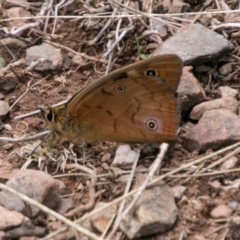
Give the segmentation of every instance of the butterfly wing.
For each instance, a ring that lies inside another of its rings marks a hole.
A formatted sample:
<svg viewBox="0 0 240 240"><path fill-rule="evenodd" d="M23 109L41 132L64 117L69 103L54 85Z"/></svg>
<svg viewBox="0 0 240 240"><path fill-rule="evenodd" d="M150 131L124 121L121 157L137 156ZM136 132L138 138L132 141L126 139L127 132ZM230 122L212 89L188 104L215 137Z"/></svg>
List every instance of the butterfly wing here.
<svg viewBox="0 0 240 240"><path fill-rule="evenodd" d="M165 55L163 56L158 56L136 64L128 66L112 73L100 79L74 96L66 106L66 114L71 121L72 127L82 140L87 141L141 142L161 142L174 140L178 126L178 105L174 93L179 83L182 67L182 61L175 55Z"/></svg>

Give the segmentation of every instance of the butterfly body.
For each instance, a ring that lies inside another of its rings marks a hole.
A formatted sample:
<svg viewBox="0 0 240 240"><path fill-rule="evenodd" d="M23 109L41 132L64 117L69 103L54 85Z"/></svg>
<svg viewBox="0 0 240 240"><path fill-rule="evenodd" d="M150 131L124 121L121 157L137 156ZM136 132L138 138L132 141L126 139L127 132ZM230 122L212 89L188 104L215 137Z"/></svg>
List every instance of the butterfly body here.
<svg viewBox="0 0 240 240"><path fill-rule="evenodd" d="M80 140L85 142L98 141L106 141L132 143L143 142L168 142L175 139L179 121L178 104L174 94L179 83L182 69L182 61L175 55L163 55L133 64L111 73L78 92L65 104L61 106L44 110L45 117L52 122L52 128L56 134L73 142Z"/></svg>

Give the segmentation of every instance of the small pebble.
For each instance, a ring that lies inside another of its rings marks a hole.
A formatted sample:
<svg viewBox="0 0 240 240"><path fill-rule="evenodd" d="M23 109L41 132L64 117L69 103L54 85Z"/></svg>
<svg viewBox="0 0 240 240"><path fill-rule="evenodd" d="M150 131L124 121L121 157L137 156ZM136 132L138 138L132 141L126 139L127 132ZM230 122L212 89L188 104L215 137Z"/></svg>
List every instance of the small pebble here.
<svg viewBox="0 0 240 240"><path fill-rule="evenodd" d="M210 214L212 218L227 218L231 216L232 214L232 210L229 206L225 205L220 205L218 206L212 210Z"/></svg>
<svg viewBox="0 0 240 240"><path fill-rule="evenodd" d="M2 147L4 150L8 150L12 149L13 145L12 143L9 143L2 145Z"/></svg>
<svg viewBox="0 0 240 240"><path fill-rule="evenodd" d="M219 191L221 188L221 183L220 182L216 180L217 181L210 182L209 185L214 189L212 190Z"/></svg>
<svg viewBox="0 0 240 240"><path fill-rule="evenodd" d="M234 168L236 165L238 161L238 158L235 156L232 157L226 161L222 164L220 170L222 171Z"/></svg>
<svg viewBox="0 0 240 240"><path fill-rule="evenodd" d="M240 211L240 203L236 201L230 201L228 204L229 207L234 211Z"/></svg>
<svg viewBox="0 0 240 240"><path fill-rule="evenodd" d="M10 110L9 104L5 101L0 100L0 117L3 118L7 115Z"/></svg>
<svg viewBox="0 0 240 240"><path fill-rule="evenodd" d="M232 63L228 63L224 65L219 69L219 73L222 75L226 75L225 76L229 74L233 71L233 68Z"/></svg>
<svg viewBox="0 0 240 240"><path fill-rule="evenodd" d="M187 190L185 186L177 186L172 188L174 195L175 199L179 200L180 199L181 199L186 191Z"/></svg>
<svg viewBox="0 0 240 240"><path fill-rule="evenodd" d="M218 88L219 91L223 99L223 97L233 97L235 98L239 95L238 90L232 88L228 86L222 86Z"/></svg>
<svg viewBox="0 0 240 240"><path fill-rule="evenodd" d="M109 168L109 165L105 162L101 164L101 165L104 170L109 170L110 166Z"/></svg>
<svg viewBox="0 0 240 240"><path fill-rule="evenodd" d="M195 235L193 239L196 240L208 240L202 236L198 235Z"/></svg>
<svg viewBox="0 0 240 240"><path fill-rule="evenodd" d="M111 158L111 154L110 153L106 153L102 156L101 161L102 162L106 162L107 161Z"/></svg>
<svg viewBox="0 0 240 240"><path fill-rule="evenodd" d="M112 166L123 166L128 167L126 166L131 166L134 161L136 158L137 153L131 149L129 145L125 144L127 145L122 145L117 149L115 157L112 163Z"/></svg>

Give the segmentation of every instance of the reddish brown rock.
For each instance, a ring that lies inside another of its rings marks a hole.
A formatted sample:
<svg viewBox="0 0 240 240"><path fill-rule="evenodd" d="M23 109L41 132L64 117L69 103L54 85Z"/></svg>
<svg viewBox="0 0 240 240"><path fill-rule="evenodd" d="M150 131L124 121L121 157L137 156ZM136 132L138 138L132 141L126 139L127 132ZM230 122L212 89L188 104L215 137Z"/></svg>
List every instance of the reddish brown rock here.
<svg viewBox="0 0 240 240"><path fill-rule="evenodd" d="M6 235L4 231L0 231L0 239L3 240L1 239L6 239Z"/></svg>
<svg viewBox="0 0 240 240"><path fill-rule="evenodd" d="M233 71L233 64L230 62L226 64L221 67L220 66L219 72L221 75L225 75L225 76L229 74Z"/></svg>
<svg viewBox="0 0 240 240"><path fill-rule="evenodd" d="M6 183L6 185L20 192L47 206L52 209L59 210L62 202L60 196L59 198L58 192L59 186L57 181L53 177L48 174L44 172L33 170L23 170L16 172ZM37 215L40 210L36 207L25 204L21 199L14 195L6 191L2 191L0 194L0 204L10 210L15 210L20 212L29 217L33 217Z"/></svg>
<svg viewBox="0 0 240 240"><path fill-rule="evenodd" d="M229 218L232 214L232 210L229 206L225 205L220 205L218 206L211 211L211 217L216 218Z"/></svg>
<svg viewBox="0 0 240 240"><path fill-rule="evenodd" d="M232 157L225 161L221 166L220 170L223 171L231 169L236 167L236 166L239 161L239 160L236 156L232 156Z"/></svg>
<svg viewBox="0 0 240 240"><path fill-rule="evenodd" d="M29 19L25 19L22 17L30 17L32 16L31 12L21 7L15 7L8 9L5 14L6 14L8 18L15 18L15 19L10 21L9 24L9 26L10 28L15 27L19 27L25 24L28 20Z"/></svg>
<svg viewBox="0 0 240 240"><path fill-rule="evenodd" d="M1 206L0 207L1 216L0 219L0 230L5 230L13 228L21 225L25 217L21 213L14 211L10 211L7 209Z"/></svg>
<svg viewBox="0 0 240 240"><path fill-rule="evenodd" d="M190 71L192 70L192 67L184 67L181 79L179 86L177 90L180 107L183 112L189 111L193 106L202 102L206 99L205 93L203 89L198 81Z"/></svg>
<svg viewBox="0 0 240 240"><path fill-rule="evenodd" d="M12 165L7 161L1 160L0 158L0 180L1 182L5 182L15 175L18 171L21 171L18 169L14 169Z"/></svg>
<svg viewBox="0 0 240 240"><path fill-rule="evenodd" d="M239 94L238 90L232 88L228 86L222 86L218 88L218 90L220 93L222 97L233 97L235 98L239 96Z"/></svg>
<svg viewBox="0 0 240 240"><path fill-rule="evenodd" d="M183 139L183 146L190 151L198 150L199 151L204 151L208 149L217 149L231 144L240 141L240 117L233 113L228 110L222 109L218 110L213 110L205 112L199 122L188 131Z"/></svg>
<svg viewBox="0 0 240 240"><path fill-rule="evenodd" d="M190 5L180 0L173 0L172 3L171 7L169 9L168 13L182 13L188 11L190 7Z"/></svg>
<svg viewBox="0 0 240 240"><path fill-rule="evenodd" d="M96 230L101 233L104 232L104 231L109 223L110 223L112 216L116 213L117 209L117 205L112 205L112 206L105 209L99 212L92 217L91 217L90 221L92 228ZM105 206L107 203L102 202L98 202L95 207L94 209L97 209Z"/></svg>
<svg viewBox="0 0 240 240"><path fill-rule="evenodd" d="M199 120L206 111L220 109L227 109L232 112L235 113L237 113L238 107L239 106L238 102L235 98L231 97L226 97L224 98L217 99L210 101L204 102L197 105L193 108L190 114L190 118L194 120Z"/></svg>

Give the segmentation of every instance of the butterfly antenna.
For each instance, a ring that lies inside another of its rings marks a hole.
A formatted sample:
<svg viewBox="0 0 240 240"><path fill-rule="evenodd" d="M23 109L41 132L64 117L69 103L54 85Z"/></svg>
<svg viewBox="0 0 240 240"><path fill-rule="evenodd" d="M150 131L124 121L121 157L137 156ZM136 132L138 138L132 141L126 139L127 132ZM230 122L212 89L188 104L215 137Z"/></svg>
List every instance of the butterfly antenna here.
<svg viewBox="0 0 240 240"><path fill-rule="evenodd" d="M22 81L21 77L19 77L19 76L12 68L11 66L10 69L18 79L20 83L23 83L27 88L25 92L12 104L11 109L16 105L16 104L23 96L24 95L29 91L35 95L40 101L43 105L43 102L41 98L39 98L39 97L31 88L38 84L39 82L39 81L35 83L30 87ZM40 81L42 81L41 79Z"/></svg>
<svg viewBox="0 0 240 240"><path fill-rule="evenodd" d="M18 78L19 82L23 83L27 88L27 91L26 90L24 94L27 92L28 91L31 91L41 102L43 105L43 102L39 96L34 93L31 88L31 87L35 86L34 85L30 87L22 81L21 77L19 77L19 75L15 72L11 66L11 64L9 67L12 72L14 73L17 78ZM0 41L4 47L8 52L10 54L14 61L16 61L16 57L14 56L10 50L2 40L0 40ZM10 109L14 108L13 107L16 103L21 97L22 96L20 96L11 107Z"/></svg>

